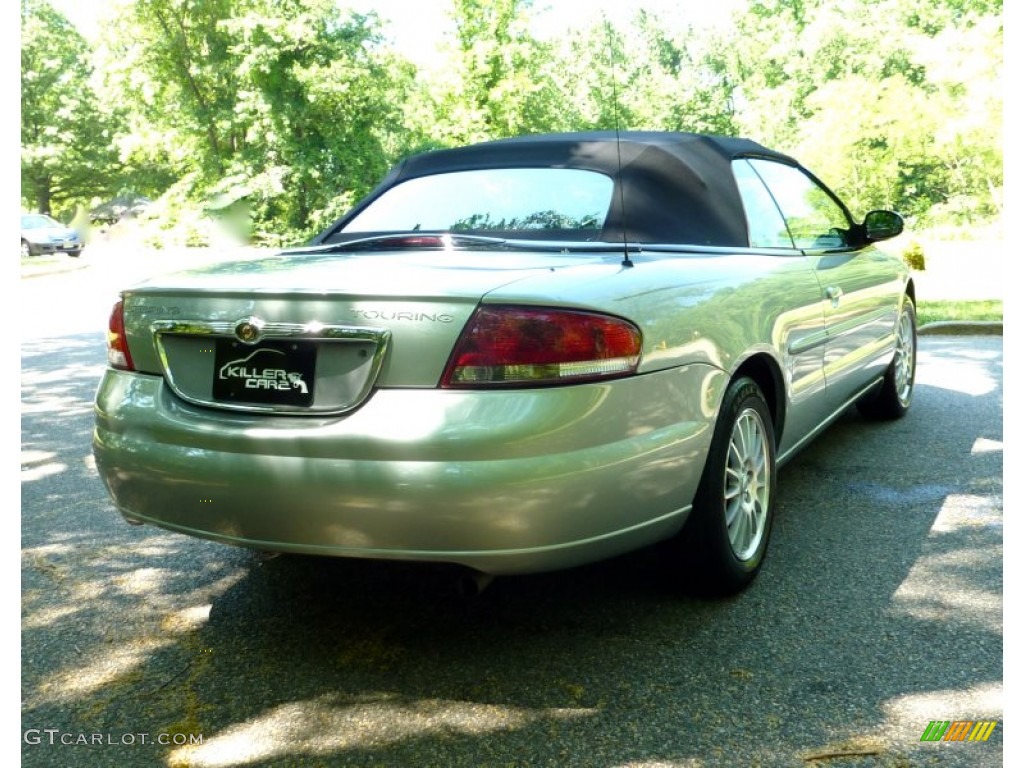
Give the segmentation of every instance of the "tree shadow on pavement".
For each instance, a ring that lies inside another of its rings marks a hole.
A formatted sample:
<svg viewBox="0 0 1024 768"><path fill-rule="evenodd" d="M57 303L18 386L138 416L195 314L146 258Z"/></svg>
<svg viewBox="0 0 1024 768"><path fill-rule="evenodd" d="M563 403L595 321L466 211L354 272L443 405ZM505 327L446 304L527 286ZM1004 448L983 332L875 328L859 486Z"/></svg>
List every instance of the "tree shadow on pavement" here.
<svg viewBox="0 0 1024 768"><path fill-rule="evenodd" d="M1001 719L1002 409L980 407L1001 395L1001 375L985 350L936 339L925 344L915 405L905 420L875 425L851 411L780 472L779 510L767 567L752 588L732 600L706 601L687 597L666 581L651 550L571 571L496 580L478 599L463 598L448 568L298 557L264 559L248 552L121 523L97 480L78 461L88 447L77 442L89 418L76 410L84 391L47 378L46 364L27 358L31 400L59 395L73 411L66 420L39 409L24 417L32 449L52 453L84 487L70 496L77 513L55 499L29 494L24 503L23 727L121 736L121 743L86 747L23 743L22 764L154 765L539 766L807 766L815 755L843 753L843 766L1002 765L1001 724L986 744L930 744L919 740L930 720ZM50 504L73 516L48 531L25 530ZM169 745L124 743L124 734L168 734ZM930 378L929 365L959 365L957 381Z"/></svg>

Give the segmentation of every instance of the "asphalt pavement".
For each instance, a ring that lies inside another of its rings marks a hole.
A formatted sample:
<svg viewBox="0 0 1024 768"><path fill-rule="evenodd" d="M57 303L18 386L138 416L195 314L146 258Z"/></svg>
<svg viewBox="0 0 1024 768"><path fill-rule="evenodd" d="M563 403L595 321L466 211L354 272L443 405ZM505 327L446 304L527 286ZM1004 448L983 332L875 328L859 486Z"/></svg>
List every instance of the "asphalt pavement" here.
<svg viewBox="0 0 1024 768"><path fill-rule="evenodd" d="M915 401L905 420L869 423L852 410L781 471L776 524L765 569L750 590L729 601L706 601L687 595L665 580L653 550L566 572L496 580L478 599L461 597L446 569L295 557L264 560L248 552L123 523L109 501L90 460L91 402L104 362L100 300L77 277L62 290L82 304L27 335L22 344L22 708L21 759L24 766L637 766L840 766L844 768L932 766L995 767L1003 764L1003 525L1002 338L923 336ZM996 722L986 742L921 741L931 721Z"/></svg>

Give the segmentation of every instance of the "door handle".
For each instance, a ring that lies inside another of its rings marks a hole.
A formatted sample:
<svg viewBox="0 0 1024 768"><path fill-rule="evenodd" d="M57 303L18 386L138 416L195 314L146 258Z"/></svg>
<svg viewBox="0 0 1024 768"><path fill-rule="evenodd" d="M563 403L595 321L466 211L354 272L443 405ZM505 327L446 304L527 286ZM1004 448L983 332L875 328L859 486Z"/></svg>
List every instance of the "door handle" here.
<svg viewBox="0 0 1024 768"><path fill-rule="evenodd" d="M841 287L837 286L828 286L825 291L827 298L830 299L833 303L837 303L839 299L843 296L843 291Z"/></svg>

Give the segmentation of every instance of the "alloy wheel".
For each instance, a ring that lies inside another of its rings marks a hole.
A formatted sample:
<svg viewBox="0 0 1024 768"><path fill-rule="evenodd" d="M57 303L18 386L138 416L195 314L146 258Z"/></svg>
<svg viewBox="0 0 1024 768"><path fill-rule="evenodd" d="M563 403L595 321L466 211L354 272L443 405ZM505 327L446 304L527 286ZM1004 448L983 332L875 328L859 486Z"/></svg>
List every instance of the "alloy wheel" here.
<svg viewBox="0 0 1024 768"><path fill-rule="evenodd" d="M752 408L746 408L737 418L732 431L725 470L725 515L730 544L734 554L740 560L748 560L757 552L765 532L771 492L771 474L768 459L769 450L767 432L760 415Z"/></svg>
<svg viewBox="0 0 1024 768"><path fill-rule="evenodd" d="M897 333L894 366L895 389L897 397L904 406L908 405L911 396L914 377L915 351L914 347L915 343L913 323L910 313L905 311L901 315Z"/></svg>

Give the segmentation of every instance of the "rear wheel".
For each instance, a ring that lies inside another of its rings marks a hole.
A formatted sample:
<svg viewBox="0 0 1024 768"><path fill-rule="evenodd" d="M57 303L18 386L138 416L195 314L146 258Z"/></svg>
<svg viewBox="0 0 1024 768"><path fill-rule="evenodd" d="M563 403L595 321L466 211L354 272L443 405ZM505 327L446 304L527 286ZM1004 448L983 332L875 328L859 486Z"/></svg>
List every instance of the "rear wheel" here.
<svg viewBox="0 0 1024 768"><path fill-rule="evenodd" d="M32 252L31 247L28 241L22 238L21 243L21 258L27 258L31 256Z"/></svg>
<svg viewBox="0 0 1024 768"><path fill-rule="evenodd" d="M725 595L737 593L749 584L760 569L766 552L773 519L776 475L775 439L772 419L762 392L753 380L742 377L731 384L725 395L706 464L689 519L682 532L669 546L672 560L692 585L707 593Z"/></svg>
<svg viewBox="0 0 1024 768"><path fill-rule="evenodd" d="M858 410L866 417L880 419L893 419L900 418L906 414L911 404L916 370L916 353L917 343L915 306L908 296L904 295L897 324L894 357L879 388L857 402Z"/></svg>

